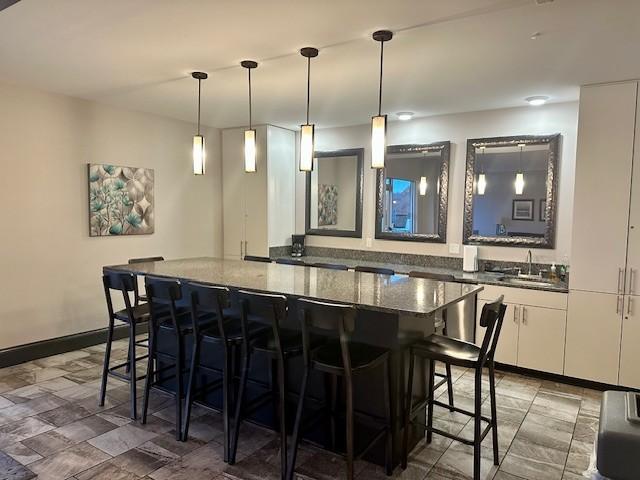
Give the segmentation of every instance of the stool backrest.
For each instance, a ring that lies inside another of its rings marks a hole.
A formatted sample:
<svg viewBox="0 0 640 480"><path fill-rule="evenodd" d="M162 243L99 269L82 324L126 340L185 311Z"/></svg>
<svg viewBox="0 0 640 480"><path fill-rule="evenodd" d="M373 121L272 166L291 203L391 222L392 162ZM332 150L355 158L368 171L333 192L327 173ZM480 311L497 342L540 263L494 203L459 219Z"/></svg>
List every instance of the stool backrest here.
<svg viewBox="0 0 640 480"><path fill-rule="evenodd" d="M430 279L439 281L454 282L456 278L451 274L440 273L434 272L412 271L409 274L410 277L419 278Z"/></svg>
<svg viewBox="0 0 640 480"><path fill-rule="evenodd" d="M322 268L336 270L345 270L343 271L349 270L347 266L342 264L322 263L315 263L310 266L312 266L318 268Z"/></svg>
<svg viewBox="0 0 640 480"><path fill-rule="evenodd" d="M350 305L330 303L307 299L299 299L297 303L298 314L301 326L303 345L303 353L305 365L309 365L311 358L311 344L310 340L311 328L329 335L338 335L340 342L344 369L351 369L351 362L349 350L349 343L351 335L355 330L355 322L357 310L354 306Z"/></svg>
<svg viewBox="0 0 640 480"><path fill-rule="evenodd" d="M283 258L279 258L274 261L278 264L295 265L304 266L306 265L304 261L296 259Z"/></svg>
<svg viewBox="0 0 640 480"><path fill-rule="evenodd" d="M150 306L151 320L155 329L163 321L170 318L172 326L177 336L179 335L180 331L178 327L177 314L177 304L183 299L182 290L182 286L178 280L146 276L145 279L145 285L147 297Z"/></svg>
<svg viewBox="0 0 640 480"><path fill-rule="evenodd" d="M134 258L132 258L128 260L128 264L134 264L151 262L160 261L164 261L164 257L160 256L156 256L154 257Z"/></svg>
<svg viewBox="0 0 640 480"><path fill-rule="evenodd" d="M483 364L488 359L493 358L501 330L506 310L506 306L503 302L504 296L501 296L493 302L484 305L481 313L480 322L480 326L486 328L481 346L480 359Z"/></svg>
<svg viewBox="0 0 640 480"><path fill-rule="evenodd" d="M240 318L243 335L243 339L246 348L249 336L248 333L248 324L249 320L265 324L271 326L275 345L278 355L282 357L282 345L280 335L280 325L286 319L287 311L287 298L282 295L261 293L244 290L239 290L233 294L236 298L240 307Z"/></svg>
<svg viewBox="0 0 640 480"><path fill-rule="evenodd" d="M356 272L363 272L379 274L388 275L395 275L395 271L391 269L385 268L365 266L356 266L355 269Z"/></svg>
<svg viewBox="0 0 640 480"><path fill-rule="evenodd" d="M112 290L120 291L122 293L125 306L129 318L133 320L133 313L130 296L129 297L130 292L134 292L134 298L137 298L138 294L138 289L137 280L134 274L126 272L107 271L103 273L103 283L106 301L110 319L114 319L114 312L111 294Z"/></svg>
<svg viewBox="0 0 640 480"><path fill-rule="evenodd" d="M226 346L227 341L224 325L225 320L223 312L224 308L228 306L229 302L229 290L227 287L202 284L191 282L184 286L184 295L190 298L192 321L193 330L196 337L199 333L199 323L198 319L200 313L212 313L216 315L219 331L224 345Z"/></svg>
<svg viewBox="0 0 640 480"><path fill-rule="evenodd" d="M245 255L244 258L245 261L251 261L267 263L271 263L271 258L258 256Z"/></svg>

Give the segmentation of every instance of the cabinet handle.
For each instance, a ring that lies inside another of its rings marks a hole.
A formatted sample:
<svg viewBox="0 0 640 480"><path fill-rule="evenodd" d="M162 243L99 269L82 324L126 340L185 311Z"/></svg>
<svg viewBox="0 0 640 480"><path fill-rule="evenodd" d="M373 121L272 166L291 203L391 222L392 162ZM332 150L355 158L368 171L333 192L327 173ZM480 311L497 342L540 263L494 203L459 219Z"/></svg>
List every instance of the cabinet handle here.
<svg viewBox="0 0 640 480"><path fill-rule="evenodd" d="M244 252L245 250L245 255L247 255L248 249L248 241L245 240L245 247Z"/></svg>
<svg viewBox="0 0 640 480"><path fill-rule="evenodd" d="M518 306L514 306L514 315L513 317L514 323L518 323L518 316L519 308Z"/></svg>
<svg viewBox="0 0 640 480"><path fill-rule="evenodd" d="M622 300L623 302L623 297L619 296L617 297L616 308L616 314L620 314L621 312L621 308L620 304ZM621 307L624 308L624 307L625 306Z"/></svg>
<svg viewBox="0 0 640 480"><path fill-rule="evenodd" d="M617 289L617 293L623 293L621 292L622 286L622 280L624 276L623 273L623 268L619 268L618 279Z"/></svg>
<svg viewBox="0 0 640 480"><path fill-rule="evenodd" d="M243 243L241 239L240 244L240 256L242 260L243 257Z"/></svg>
<svg viewBox="0 0 640 480"><path fill-rule="evenodd" d="M632 308L632 297L628 296L630 297L627 297L627 316L631 316L633 315Z"/></svg>
<svg viewBox="0 0 640 480"><path fill-rule="evenodd" d="M630 268L629 283L629 294L635 294L635 290L634 286L635 282L635 270L634 268Z"/></svg>
<svg viewBox="0 0 640 480"><path fill-rule="evenodd" d="M522 309L522 323L526 325L527 323L527 312L526 307L523 306Z"/></svg>

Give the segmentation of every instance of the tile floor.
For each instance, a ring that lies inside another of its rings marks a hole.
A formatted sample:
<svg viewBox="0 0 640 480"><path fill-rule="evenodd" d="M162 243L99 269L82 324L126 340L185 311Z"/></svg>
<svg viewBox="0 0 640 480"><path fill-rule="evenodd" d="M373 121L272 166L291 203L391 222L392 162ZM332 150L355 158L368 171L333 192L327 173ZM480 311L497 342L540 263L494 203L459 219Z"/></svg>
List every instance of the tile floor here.
<svg viewBox="0 0 640 480"><path fill-rule="evenodd" d="M173 434L173 408L171 398L152 392L150 421L145 427L128 419L128 385L113 378L109 380L107 404L102 409L96 405L104 346L95 346L0 370L0 479L26 480L31 479L183 480L279 478L278 440L274 433L252 426L246 426L241 433L237 465L229 466L222 461L221 424L219 415L195 408L188 443L175 442ZM499 374L497 388L500 455L500 467L493 466L490 434L485 441L482 466L483 480L577 480L588 465L598 425L600 392L509 374ZM432 444L420 443L412 453L407 471L396 470L393 477L414 480L471 478L472 448L435 435ZM301 479L323 479L344 478L344 461L326 452L302 446L297 471ZM439 428L471 435L473 426L463 415L436 408L434 422ZM454 370L455 399L459 406L472 408L473 377L468 371ZM381 467L358 461L358 480L386 478ZM114 361L126 358L126 342L114 343ZM488 409L487 399L482 406Z"/></svg>

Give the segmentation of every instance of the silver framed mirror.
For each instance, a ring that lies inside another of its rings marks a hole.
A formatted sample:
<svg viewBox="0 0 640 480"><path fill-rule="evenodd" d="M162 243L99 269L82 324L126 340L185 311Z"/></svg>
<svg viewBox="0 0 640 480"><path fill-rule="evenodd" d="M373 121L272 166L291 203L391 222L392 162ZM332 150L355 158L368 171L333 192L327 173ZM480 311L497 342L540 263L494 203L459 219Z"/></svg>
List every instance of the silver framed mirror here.
<svg viewBox="0 0 640 480"><path fill-rule="evenodd" d="M377 176L376 201L376 239L445 243L446 237L450 151L450 141L427 144L388 145L385 160L385 168L378 171Z"/></svg>
<svg viewBox="0 0 640 480"><path fill-rule="evenodd" d="M476 244L542 248L554 248L557 201L559 134L537 136L529 135L471 139L467 141L463 238L463 244Z"/></svg>
<svg viewBox="0 0 640 480"><path fill-rule="evenodd" d="M362 238L362 200L363 182L364 148L355 148L332 151L318 151L314 153L315 166L313 171L306 173L306 209L305 222L307 235L315 235Z"/></svg>

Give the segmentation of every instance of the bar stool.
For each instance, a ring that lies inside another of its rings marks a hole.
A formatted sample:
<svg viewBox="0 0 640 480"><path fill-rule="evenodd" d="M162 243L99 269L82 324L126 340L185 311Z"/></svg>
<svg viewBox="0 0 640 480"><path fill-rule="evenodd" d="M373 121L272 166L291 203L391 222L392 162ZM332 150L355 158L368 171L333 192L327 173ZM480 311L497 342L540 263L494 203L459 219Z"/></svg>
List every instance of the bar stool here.
<svg viewBox="0 0 640 480"><path fill-rule="evenodd" d="M345 270L343 271L349 270L347 266L342 264L322 263L315 263L310 265L311 266L318 268L322 268L336 270Z"/></svg>
<svg viewBox="0 0 640 480"><path fill-rule="evenodd" d="M183 378L186 372L186 346L187 338L193 334L193 330L190 310L183 298L181 284L176 280L171 280L146 276L145 281L146 290L150 309L150 318L149 353L143 403L141 423L146 424L149 398L151 388L158 389L174 396L176 412L175 426L176 434L176 440L182 440L182 422L184 387ZM199 328L205 328L214 324L215 316L208 314L203 314L198 318ZM175 390L161 384L171 379L175 379ZM160 368L158 361L171 362ZM161 374L169 373L168 378Z"/></svg>
<svg viewBox="0 0 640 480"><path fill-rule="evenodd" d="M182 287L186 297L190 297L193 334L193 350L185 403L185 411L182 430L184 442L188 437L188 433L191 409L199 394L205 394L222 386L223 394L222 413L223 417L224 443L224 461L228 463L231 434L230 423L235 374L234 363L236 350L242 344L243 338L242 322L237 318L231 318L228 313L229 297L229 289L225 287L206 285L193 282ZM223 355L223 364L221 369L206 363L201 356L202 350L209 351L221 347ZM221 381L215 381L205 385L201 385L196 389L195 381L196 375L200 370L217 373L222 376ZM267 328L264 324L248 321L246 331L249 341L262 334ZM216 324L206 329L201 329L199 320L205 314L213 314L217 320ZM198 402L202 407L211 408L207 403Z"/></svg>
<svg viewBox="0 0 640 480"><path fill-rule="evenodd" d="M133 258L129 259L128 262L129 265L143 263L161 261L165 261L164 257L160 256L154 256L156 257ZM140 294L135 296L135 304L137 305L141 302L146 302L147 300L146 295Z"/></svg>
<svg viewBox="0 0 640 480"><path fill-rule="evenodd" d="M274 263L280 264L291 265L306 266L305 262L301 260L290 258L292 259L286 258L277 258Z"/></svg>
<svg viewBox="0 0 640 480"><path fill-rule="evenodd" d="M136 389L136 381L145 378L136 376L136 362L145 359L147 355L136 357L136 345L140 342L136 342L136 325L149 321L149 304L131 304L130 294L133 292L135 298L137 298L138 287L135 275L129 273L109 272L103 274L103 283L109 317L109 321L100 392L99 406L104 406L106 393L107 380L110 375L130 383L130 417L135 420L137 416ZM128 357L126 362L110 367L110 359L115 325L116 321L127 324L129 332L129 338ZM111 291L120 291L123 297L125 308L114 312ZM123 366L126 370L124 374L118 372Z"/></svg>
<svg viewBox="0 0 640 480"><path fill-rule="evenodd" d="M481 444L488 433L492 430L494 464L499 466L495 387L494 354L502 326L506 307L501 296L495 302L484 305L479 324L487 329L480 347L468 342L434 334L413 344L410 348L410 360L407 387L407 402L405 410L402 462L402 467L406 468L408 460L408 440L410 427L414 423L412 419L427 405L427 443L431 442L433 432L474 447L474 459L473 476L474 480L480 480ZM434 399L434 366L436 360L475 370L474 413L455 407L452 410L469 416L474 419L474 438L470 440L433 427L433 405L448 408L451 407ZM415 356L430 360L430 371L426 401L413 406L412 390ZM484 417L481 410L482 396L482 371L486 365L489 370L489 378L491 410L491 417ZM481 431L481 421L487 422L487 427Z"/></svg>
<svg viewBox="0 0 640 480"><path fill-rule="evenodd" d="M378 267L362 266L356 266L355 269L356 272L363 272L380 274L385 275L395 275L395 271L391 269Z"/></svg>
<svg viewBox="0 0 640 480"><path fill-rule="evenodd" d="M244 258L245 261L251 261L267 263L271 263L271 258L258 256L245 255Z"/></svg>
<svg viewBox="0 0 640 480"><path fill-rule="evenodd" d="M242 329L240 377L231 443L229 450L229 464L235 463L239 431L243 415L263 404L265 399L273 398L272 392L255 399L248 405L245 401L245 393L251 358L256 353L266 354L276 363L278 392L278 412L281 458L281 477L285 478L287 463L286 410L286 364L289 359L302 354L302 344L299 332L281 328L282 322L286 319L287 311L287 297L280 295L268 294L240 290L234 293L240 306L240 318ZM265 333L250 341L249 330L249 320L262 323L270 327Z"/></svg>
<svg viewBox="0 0 640 480"><path fill-rule="evenodd" d="M309 375L312 369L329 375L333 378L342 377L345 389L346 416L346 445L347 479L352 480L354 475L354 459L362 457L378 440L385 439L385 469L388 476L392 474L391 394L390 389L391 382L388 349L352 342L350 338L355 329L356 308L350 305L327 303L301 298L297 303L303 339L303 348L304 370L296 414L292 440L292 451L287 472L287 480L293 479L298 446L302 429L305 397ZM385 411L386 418L382 419L354 411L353 377L379 367L383 368L383 383ZM361 452L355 453L354 448L355 421L356 417L373 428L378 428L379 432ZM314 349L310 341L310 329L322 331L329 336L338 337L329 341L324 345ZM332 408L336 401L332 397ZM332 411L332 425L335 420Z"/></svg>
<svg viewBox="0 0 640 480"><path fill-rule="evenodd" d="M452 384L451 364L445 363L445 374L435 372L434 375L442 379L438 383L434 385L434 391L436 390L446 383L450 407L454 407L454 394ZM415 278L421 278L447 282L455 282L455 277L451 274L439 273L435 272L411 271L408 276ZM447 336L447 309L441 311L442 335ZM452 412L454 411L450 408Z"/></svg>

